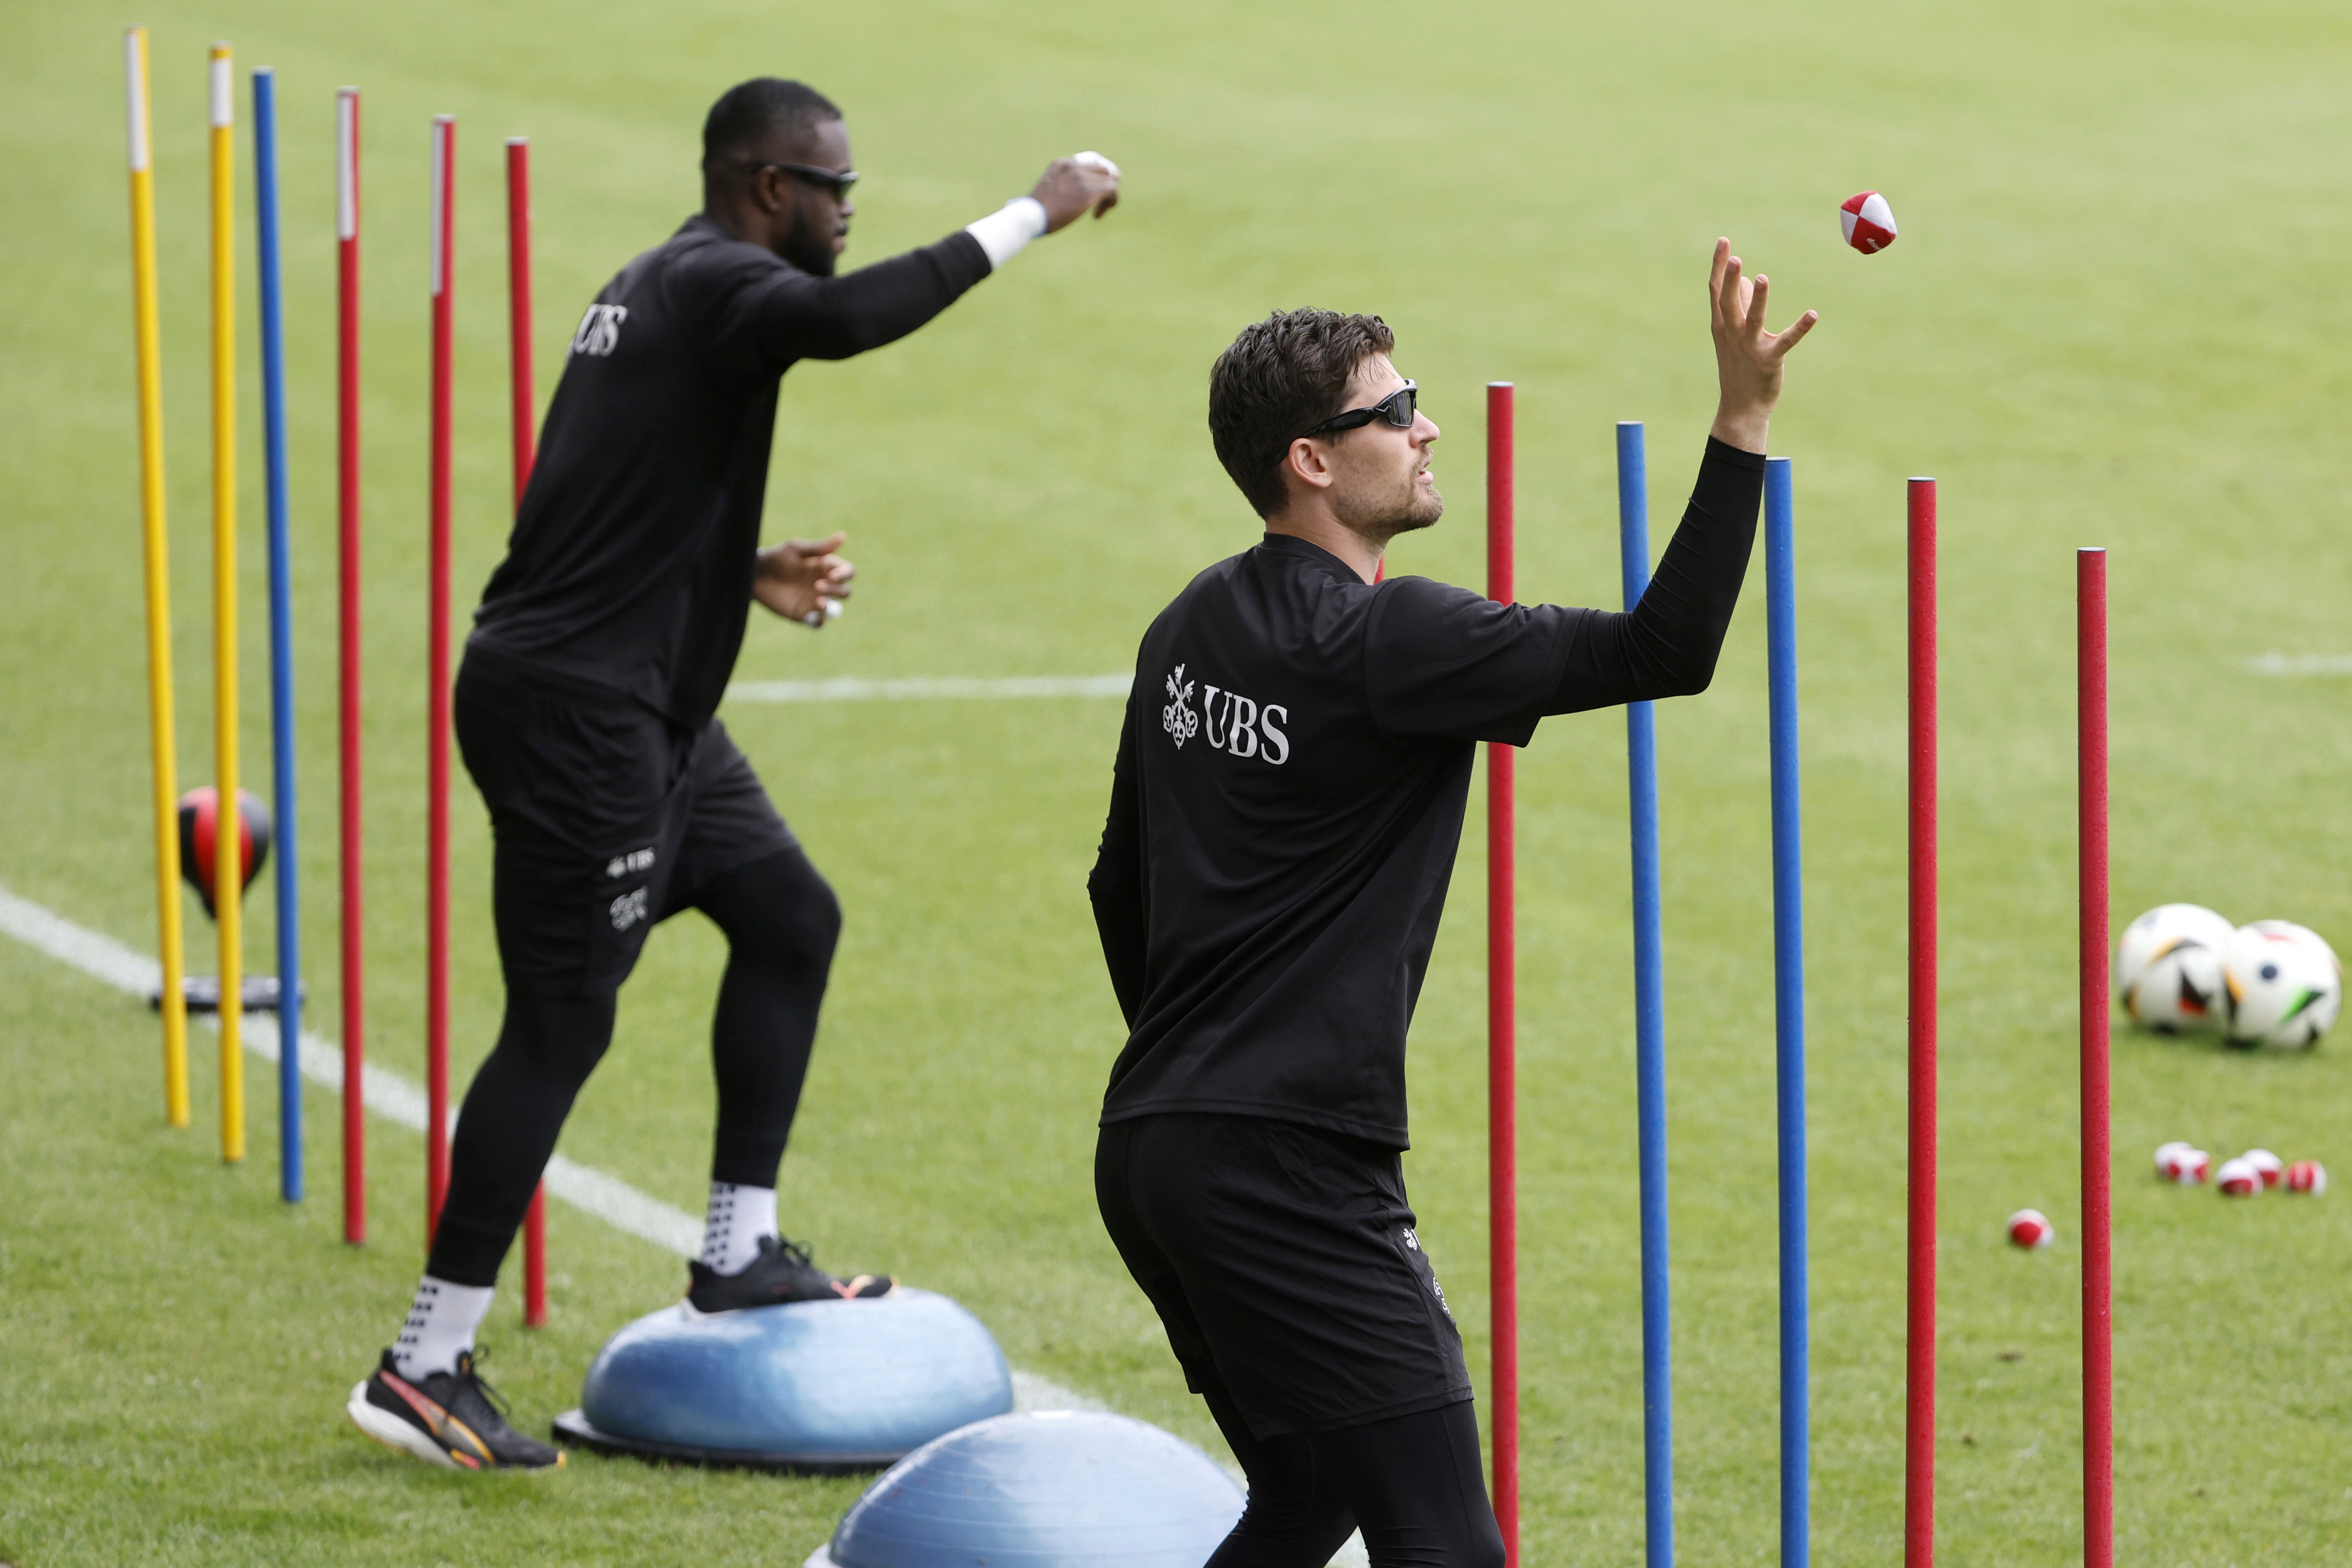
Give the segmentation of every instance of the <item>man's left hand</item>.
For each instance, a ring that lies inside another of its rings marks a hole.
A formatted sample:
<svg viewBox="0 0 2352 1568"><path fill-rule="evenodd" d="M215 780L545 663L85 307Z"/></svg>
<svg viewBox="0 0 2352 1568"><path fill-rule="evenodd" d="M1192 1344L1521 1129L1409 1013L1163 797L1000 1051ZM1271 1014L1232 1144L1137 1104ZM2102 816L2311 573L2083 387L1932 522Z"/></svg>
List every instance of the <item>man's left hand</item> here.
<svg viewBox="0 0 2352 1568"><path fill-rule="evenodd" d="M752 592L756 601L773 613L819 630L850 595L856 567L835 553L845 541L845 532L838 532L817 541L791 539L758 551Z"/></svg>

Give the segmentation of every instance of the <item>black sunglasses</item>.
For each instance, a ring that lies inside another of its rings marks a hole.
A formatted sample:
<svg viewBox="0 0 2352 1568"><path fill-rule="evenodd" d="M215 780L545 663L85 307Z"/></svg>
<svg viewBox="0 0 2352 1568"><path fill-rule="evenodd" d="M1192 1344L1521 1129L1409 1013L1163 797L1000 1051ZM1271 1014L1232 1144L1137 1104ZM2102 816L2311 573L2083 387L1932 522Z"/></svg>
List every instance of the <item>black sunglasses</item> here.
<svg viewBox="0 0 2352 1568"><path fill-rule="evenodd" d="M838 172L817 166L795 162L766 162L746 165L745 172L755 176L764 170L772 168L800 176L803 179L829 189L836 198L845 195L849 188L856 183L859 177L854 170Z"/></svg>
<svg viewBox="0 0 2352 1568"><path fill-rule="evenodd" d="M1319 423L1292 438L1296 440L1343 432L1382 419L1396 428L1410 429L1414 423L1417 407L1417 382L1408 380L1403 385L1373 405L1346 412Z"/></svg>

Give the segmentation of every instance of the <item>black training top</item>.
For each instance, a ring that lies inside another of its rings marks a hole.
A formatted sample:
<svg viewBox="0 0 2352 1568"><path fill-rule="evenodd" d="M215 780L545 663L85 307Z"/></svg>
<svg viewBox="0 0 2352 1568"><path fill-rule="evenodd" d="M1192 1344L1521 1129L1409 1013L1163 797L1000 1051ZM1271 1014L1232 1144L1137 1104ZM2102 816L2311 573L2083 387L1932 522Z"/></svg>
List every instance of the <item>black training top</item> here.
<svg viewBox="0 0 2352 1568"><path fill-rule="evenodd" d="M1255 1114L1406 1146L1405 1044L1456 852L1477 741L1526 744L1541 716L1697 692L1709 684L1750 554L1765 460L1710 439L1691 501L1649 588L1632 612L1496 603L1466 590L1410 576L1370 586L1321 548L1282 534L1202 572L1155 621L1143 639L1115 768L1110 810L1089 889L1113 985L1131 1033L1110 1074L1103 1123L1173 1111Z"/></svg>
<svg viewBox="0 0 2352 1568"><path fill-rule="evenodd" d="M503 561L489 580L467 644L561 685L622 695L693 728L714 713L731 673L747 622L781 373L798 359L840 360L903 337L937 315L992 270L982 246L967 232L838 277L818 277L696 215L663 245L635 258L597 296L577 328L542 430L536 461Z"/></svg>

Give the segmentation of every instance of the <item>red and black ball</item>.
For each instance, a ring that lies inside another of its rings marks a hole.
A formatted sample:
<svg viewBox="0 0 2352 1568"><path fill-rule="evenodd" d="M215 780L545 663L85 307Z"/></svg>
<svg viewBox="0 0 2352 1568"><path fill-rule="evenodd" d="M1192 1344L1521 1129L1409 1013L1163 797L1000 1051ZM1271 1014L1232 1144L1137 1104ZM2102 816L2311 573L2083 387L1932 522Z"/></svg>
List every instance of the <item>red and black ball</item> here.
<svg viewBox="0 0 2352 1568"><path fill-rule="evenodd" d="M218 831L218 793L213 786L202 786L182 795L178 806L181 874L198 893L207 915L217 918L215 901ZM272 820L267 806L253 794L239 789L237 799L236 846L241 872L237 884L241 895L257 875L268 857L272 837Z"/></svg>

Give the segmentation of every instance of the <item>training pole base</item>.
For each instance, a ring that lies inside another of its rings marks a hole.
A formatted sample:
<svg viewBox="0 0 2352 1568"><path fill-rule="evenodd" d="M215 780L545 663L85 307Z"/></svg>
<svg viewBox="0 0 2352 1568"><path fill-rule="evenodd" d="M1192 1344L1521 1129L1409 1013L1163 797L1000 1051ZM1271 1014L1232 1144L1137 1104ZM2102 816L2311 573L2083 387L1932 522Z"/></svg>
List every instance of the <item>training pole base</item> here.
<svg viewBox="0 0 2352 1568"><path fill-rule="evenodd" d="M588 1421L583 1410L575 1407L557 1416L552 1423L553 1438L561 1444L610 1456L629 1457L653 1463L804 1475L837 1475L868 1473L885 1469L905 1456L901 1453L824 1456L702 1448L623 1437L600 1430Z"/></svg>
<svg viewBox="0 0 2352 1568"><path fill-rule="evenodd" d="M251 974L241 978L242 1010L248 1013L279 1011L281 1003L281 988L278 977ZM183 980L184 1005L188 1012L194 1014L215 1014L220 1010L221 988L219 978L209 976L184 976ZM162 993L159 989L147 992L147 1002L151 1010L161 1011ZM307 1001L307 989L298 982L296 992L297 1002Z"/></svg>

